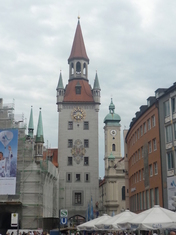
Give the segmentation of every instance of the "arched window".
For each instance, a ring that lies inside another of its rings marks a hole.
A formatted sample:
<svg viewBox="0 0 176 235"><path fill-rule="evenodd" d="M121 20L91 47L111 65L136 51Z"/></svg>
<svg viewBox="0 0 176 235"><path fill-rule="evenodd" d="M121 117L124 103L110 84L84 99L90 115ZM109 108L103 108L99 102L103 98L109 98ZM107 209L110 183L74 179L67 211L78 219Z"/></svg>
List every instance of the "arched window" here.
<svg viewBox="0 0 176 235"><path fill-rule="evenodd" d="M125 200L125 186L123 186L122 189L122 200Z"/></svg>
<svg viewBox="0 0 176 235"><path fill-rule="evenodd" d="M86 63L84 63L83 68L83 73L85 76L87 71L86 70Z"/></svg>
<svg viewBox="0 0 176 235"><path fill-rule="evenodd" d="M112 144L112 151L116 151L116 147L115 144Z"/></svg>
<svg viewBox="0 0 176 235"><path fill-rule="evenodd" d="M72 62L71 67L71 75L75 74L74 73L74 66Z"/></svg>
<svg viewBox="0 0 176 235"><path fill-rule="evenodd" d="M81 74L81 64L82 63L78 62L76 64L76 72L77 74Z"/></svg>

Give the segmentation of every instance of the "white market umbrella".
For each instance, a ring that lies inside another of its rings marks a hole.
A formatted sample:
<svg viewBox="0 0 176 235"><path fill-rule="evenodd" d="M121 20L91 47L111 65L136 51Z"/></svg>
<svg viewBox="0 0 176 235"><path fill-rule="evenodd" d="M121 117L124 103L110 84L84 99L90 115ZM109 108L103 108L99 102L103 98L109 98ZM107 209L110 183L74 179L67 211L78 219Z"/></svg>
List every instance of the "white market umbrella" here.
<svg viewBox="0 0 176 235"><path fill-rule="evenodd" d="M155 205L154 207L140 213L133 219L130 220L129 224L131 225L131 229L149 230L153 230L171 228L176 228L176 213L167 209L163 208L158 205Z"/></svg>
<svg viewBox="0 0 176 235"><path fill-rule="evenodd" d="M102 222L108 219L109 218L110 218L112 217L106 214L104 214L104 215L92 220L82 224L78 226L77 227L78 230L83 231L90 231L99 230L95 227L95 223L100 222L98 221L102 221Z"/></svg>
<svg viewBox="0 0 176 235"><path fill-rule="evenodd" d="M121 227L120 229L119 224L124 223L123 229L128 229L128 222L138 214L136 214L128 210L126 210L122 212L110 218L109 218L103 222L100 221L95 224L95 225L98 229L107 230L121 230ZM125 225L126 223L126 227Z"/></svg>

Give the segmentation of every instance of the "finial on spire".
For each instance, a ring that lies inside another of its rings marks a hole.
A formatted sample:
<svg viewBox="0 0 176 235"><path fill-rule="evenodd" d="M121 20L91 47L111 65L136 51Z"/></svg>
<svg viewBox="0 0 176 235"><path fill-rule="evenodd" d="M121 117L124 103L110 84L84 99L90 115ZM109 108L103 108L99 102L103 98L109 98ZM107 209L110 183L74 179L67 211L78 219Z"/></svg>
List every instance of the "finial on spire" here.
<svg viewBox="0 0 176 235"><path fill-rule="evenodd" d="M80 24L80 17L78 12L78 24Z"/></svg>
<svg viewBox="0 0 176 235"><path fill-rule="evenodd" d="M78 21L80 19L80 15L78 10Z"/></svg>
<svg viewBox="0 0 176 235"><path fill-rule="evenodd" d="M39 109L41 110L43 108L40 107Z"/></svg>

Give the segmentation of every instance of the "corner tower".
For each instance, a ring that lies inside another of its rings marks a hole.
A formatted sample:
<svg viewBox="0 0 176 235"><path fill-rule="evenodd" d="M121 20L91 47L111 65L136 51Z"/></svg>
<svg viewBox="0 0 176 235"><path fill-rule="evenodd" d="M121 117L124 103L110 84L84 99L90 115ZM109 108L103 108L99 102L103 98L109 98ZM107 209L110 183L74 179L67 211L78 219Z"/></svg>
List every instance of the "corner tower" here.
<svg viewBox="0 0 176 235"><path fill-rule="evenodd" d="M57 89L57 103L59 115L58 144L58 157L60 180L60 209L68 209L69 212L68 225L71 225L73 220L74 222L78 216L83 221L85 221L85 217L88 205L92 196L93 208L98 201L99 197L98 193L99 191L99 156L98 147L98 114L100 103L100 87L98 81L98 88L94 83L94 88L92 89L88 79L88 69L89 59L87 55L80 24L80 20L78 17L78 22L70 55L68 59L69 69L69 74L68 83L65 88L58 86ZM97 100L97 94L95 90L99 91ZM96 82L97 85L98 76Z"/></svg>

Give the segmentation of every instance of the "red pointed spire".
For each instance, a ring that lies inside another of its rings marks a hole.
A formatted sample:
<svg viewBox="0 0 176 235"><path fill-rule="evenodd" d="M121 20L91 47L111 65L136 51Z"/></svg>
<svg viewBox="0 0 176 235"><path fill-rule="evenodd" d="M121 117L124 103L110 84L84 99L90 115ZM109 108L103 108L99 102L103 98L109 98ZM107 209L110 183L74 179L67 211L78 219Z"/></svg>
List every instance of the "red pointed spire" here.
<svg viewBox="0 0 176 235"><path fill-rule="evenodd" d="M75 58L78 59L85 59L89 64L89 59L87 55L85 47L83 38L80 24L79 17L78 18L78 22L76 30L74 39L72 47L71 53L68 59L68 64L70 61L71 60Z"/></svg>

